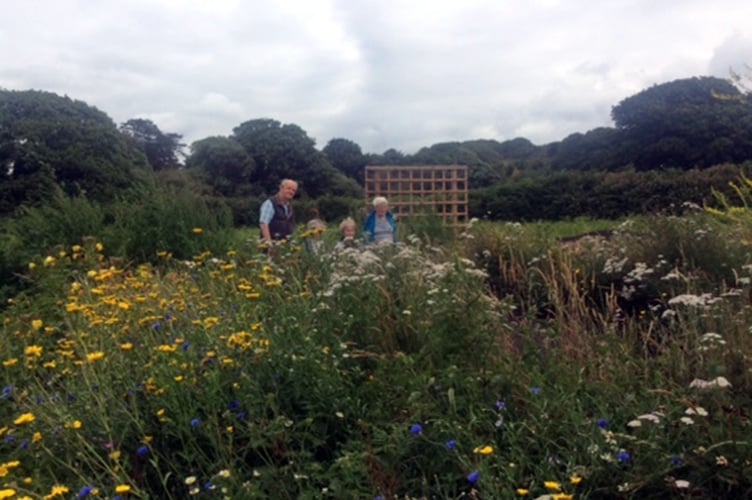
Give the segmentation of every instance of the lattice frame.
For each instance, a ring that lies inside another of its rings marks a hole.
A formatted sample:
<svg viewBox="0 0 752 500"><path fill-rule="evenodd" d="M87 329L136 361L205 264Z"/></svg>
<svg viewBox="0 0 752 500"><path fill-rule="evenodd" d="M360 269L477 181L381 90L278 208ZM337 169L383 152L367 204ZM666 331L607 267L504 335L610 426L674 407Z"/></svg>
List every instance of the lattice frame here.
<svg viewBox="0 0 752 500"><path fill-rule="evenodd" d="M400 166L380 165L365 167L365 190L366 202L370 204L374 196L383 196L388 199L392 212L400 218L423 215L435 215L441 218L445 225L454 226L462 226L468 222L468 167L463 165Z"/></svg>

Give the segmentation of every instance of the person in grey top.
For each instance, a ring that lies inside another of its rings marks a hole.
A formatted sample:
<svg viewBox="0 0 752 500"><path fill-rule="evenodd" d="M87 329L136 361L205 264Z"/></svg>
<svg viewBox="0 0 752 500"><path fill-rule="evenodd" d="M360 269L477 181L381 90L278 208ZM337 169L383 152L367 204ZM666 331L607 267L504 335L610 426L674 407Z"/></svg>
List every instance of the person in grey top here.
<svg viewBox="0 0 752 500"><path fill-rule="evenodd" d="M381 243L383 242L396 243L397 239L397 228L396 221L393 215L389 210L389 204L387 198L380 196L373 198L373 209L366 219L364 225L364 230L366 234L366 238L369 243Z"/></svg>

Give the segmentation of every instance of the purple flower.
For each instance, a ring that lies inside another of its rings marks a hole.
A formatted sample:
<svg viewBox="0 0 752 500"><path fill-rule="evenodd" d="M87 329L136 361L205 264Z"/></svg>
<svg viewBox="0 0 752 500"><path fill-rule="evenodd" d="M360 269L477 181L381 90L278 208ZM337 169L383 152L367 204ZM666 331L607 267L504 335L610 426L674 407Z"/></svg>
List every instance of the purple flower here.
<svg viewBox="0 0 752 500"><path fill-rule="evenodd" d="M480 472L476 470L467 475L466 478L467 480L471 485L475 486L478 481L480 478Z"/></svg>
<svg viewBox="0 0 752 500"><path fill-rule="evenodd" d="M445 447L449 450L453 450L456 448L457 444L456 440L452 439L445 443Z"/></svg>
<svg viewBox="0 0 752 500"><path fill-rule="evenodd" d="M142 445L137 448L136 452L139 457L145 457L149 454L150 450L148 445Z"/></svg>
<svg viewBox="0 0 752 500"><path fill-rule="evenodd" d="M672 455L670 461L671 459L671 464L674 466L680 466L683 462L681 458L677 455Z"/></svg>
<svg viewBox="0 0 752 500"><path fill-rule="evenodd" d="M617 455L617 460L622 463L625 463L630 461L631 460L631 456L627 451L623 450L621 450Z"/></svg>
<svg viewBox="0 0 752 500"><path fill-rule="evenodd" d="M193 418L190 422L190 426L193 428L197 428L200 424L201 422L199 418Z"/></svg>
<svg viewBox="0 0 752 500"><path fill-rule="evenodd" d="M495 406L498 411L502 411L506 409L506 406L504 401L502 400L498 400L497 402L496 400Z"/></svg>
<svg viewBox="0 0 752 500"><path fill-rule="evenodd" d="M420 424L416 423L411 426L410 430L411 434L415 435L419 435L422 434L423 430L422 426Z"/></svg>
<svg viewBox="0 0 752 500"><path fill-rule="evenodd" d="M79 493L78 494L77 499L82 499L87 497L91 494L94 489L94 487L90 485L87 485L80 489Z"/></svg>
<svg viewBox="0 0 752 500"><path fill-rule="evenodd" d="M598 428L605 430L607 429L609 425L609 421L607 419L603 418L598 418L596 423L597 423Z"/></svg>
<svg viewBox="0 0 752 500"><path fill-rule="evenodd" d="M184 351L186 351L188 350L190 346L190 342L186 341L181 345L181 349Z"/></svg>
<svg viewBox="0 0 752 500"><path fill-rule="evenodd" d="M530 392L534 395L538 395L541 393L542 389L539 387L530 387Z"/></svg>

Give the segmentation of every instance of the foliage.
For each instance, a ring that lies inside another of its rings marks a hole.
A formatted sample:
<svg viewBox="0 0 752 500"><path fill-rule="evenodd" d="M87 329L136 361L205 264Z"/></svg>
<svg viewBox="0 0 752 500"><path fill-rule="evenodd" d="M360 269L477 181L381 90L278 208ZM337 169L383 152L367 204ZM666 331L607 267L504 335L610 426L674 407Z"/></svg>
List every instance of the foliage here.
<svg viewBox="0 0 752 500"><path fill-rule="evenodd" d="M650 171L592 172L560 172L544 177L528 177L487 188L471 190L469 211L474 217L516 221L557 220L582 216L594 218L610 218L615 219L629 215L660 212L678 214L694 206L713 205L716 201L710 190L714 188L722 193L732 194L733 190L729 184L749 168L749 163L741 166L721 165L706 169Z"/></svg>
<svg viewBox="0 0 752 500"><path fill-rule="evenodd" d="M40 91L14 91L0 90L0 201L0 213L7 214L24 204L38 205L54 197L58 188L68 195L84 195L93 200L102 201L114 198L118 193L143 183L138 167L145 165L143 157L128 145L110 118L104 113L82 102Z"/></svg>
<svg viewBox="0 0 752 500"><path fill-rule="evenodd" d="M240 143L230 138L222 137L210 137L194 142L191 146L191 154L186 163L186 168L190 170L196 170L203 175L207 183L211 185L217 194L229 197L241 195L248 192L251 185L251 180L255 167L255 163L245 150Z"/></svg>
<svg viewBox="0 0 752 500"><path fill-rule="evenodd" d="M743 497L750 488L752 452L748 438L752 377L749 367L750 276L746 244L737 237L740 225L699 215L688 218L653 217L620 224L577 221L575 225L474 224L450 243L413 237L408 229L401 244L308 255L298 239L275 247L270 257L237 247L177 260L165 251L156 263L132 266L110 253L114 247L92 238L34 257L24 272L36 293L19 295L4 315L0 355L6 380L0 401L1 488L37 498L65 490L109 497L126 490L140 498L184 498L191 495L239 498L512 498L520 495L589 498ZM625 308L626 294L651 293L654 303ZM560 240L582 230L591 234L583 238ZM506 288L488 289L501 275ZM210 229L192 236L213 238Z"/></svg>
<svg viewBox="0 0 752 500"><path fill-rule="evenodd" d="M242 123L233 129L232 139L240 143L254 162L255 169L250 182L260 184L268 194L275 193L282 178L292 178L298 180L301 192L310 197L314 198L328 193L336 195L359 196L360 190L356 183L348 179L331 165L323 154L315 149L315 143L302 128L294 124L283 124L273 119L254 119Z"/></svg>
<svg viewBox="0 0 752 500"><path fill-rule="evenodd" d="M360 146L350 140L342 138L333 138L327 144L322 151L332 165L337 169L346 175L354 179L362 185L364 181L364 171L366 164L366 157L362 152Z"/></svg>
<svg viewBox="0 0 752 500"><path fill-rule="evenodd" d="M697 165L708 166L725 162L741 162L749 159L752 154L752 134L752 104L749 99L718 99L716 95L740 96L739 90L726 80L710 77L677 80L664 84L654 86L624 100L612 109L612 116L618 130L624 132L622 139L631 146L624 153L638 169L653 169L659 167L678 167L687 169Z"/></svg>
<svg viewBox="0 0 752 500"><path fill-rule="evenodd" d="M156 171L178 168L183 155L182 150L186 145L181 143L182 135L174 133L163 133L155 123L148 119L134 118L127 121L120 126L120 131L140 150L144 153L151 168Z"/></svg>

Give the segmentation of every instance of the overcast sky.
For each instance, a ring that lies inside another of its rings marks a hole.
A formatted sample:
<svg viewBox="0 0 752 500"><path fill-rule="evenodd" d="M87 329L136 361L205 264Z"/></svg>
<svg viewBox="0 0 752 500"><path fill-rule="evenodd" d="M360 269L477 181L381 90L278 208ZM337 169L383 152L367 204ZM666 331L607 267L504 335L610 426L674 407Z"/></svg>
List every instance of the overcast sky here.
<svg viewBox="0 0 752 500"><path fill-rule="evenodd" d="M392 147L409 154L438 142L484 138L502 141L523 136L540 145L600 126L613 126L609 112L616 103L654 84L705 74L727 78L731 67L744 72L744 63L752 64L752 0L297 0L293 1L189 0L3 0L0 22L0 87L13 90L40 89L68 95L104 110L118 124L135 117L152 119L164 132L180 133L188 143L212 135L230 135L234 127L249 119L271 118L303 127L321 149L333 137L352 139L366 152L380 153Z"/></svg>

